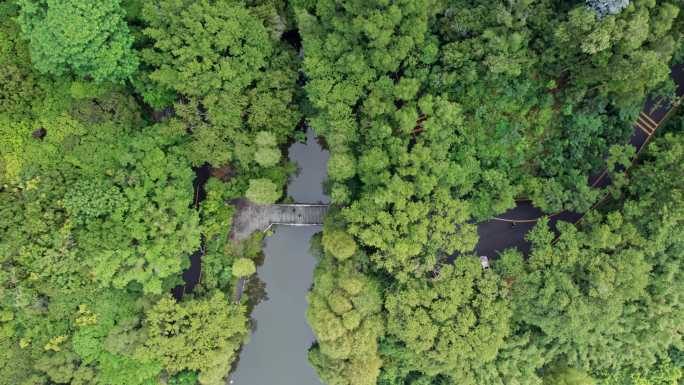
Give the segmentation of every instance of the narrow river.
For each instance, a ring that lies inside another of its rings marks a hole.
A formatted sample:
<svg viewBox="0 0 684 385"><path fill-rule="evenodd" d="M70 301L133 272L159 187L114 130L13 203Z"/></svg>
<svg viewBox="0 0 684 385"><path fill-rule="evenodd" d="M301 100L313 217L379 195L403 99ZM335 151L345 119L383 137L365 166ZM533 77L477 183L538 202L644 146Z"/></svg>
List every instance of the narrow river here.
<svg viewBox="0 0 684 385"><path fill-rule="evenodd" d="M256 321L256 330L252 335L251 341L243 348L237 368L231 378L233 385L320 385L321 383L307 359L307 351L314 339L306 320L306 294L311 284L316 261L309 253L309 241L311 236L320 230L320 227L301 227L277 226L274 235L266 239L264 264L258 269L259 278L265 283L268 299L257 305L251 315ZM328 197L323 194L322 183L326 176L326 167L329 154L319 146L309 129L306 144L296 143L289 148L289 158L299 164L301 170L300 174L291 180L288 186L288 194L300 203L329 203Z"/></svg>

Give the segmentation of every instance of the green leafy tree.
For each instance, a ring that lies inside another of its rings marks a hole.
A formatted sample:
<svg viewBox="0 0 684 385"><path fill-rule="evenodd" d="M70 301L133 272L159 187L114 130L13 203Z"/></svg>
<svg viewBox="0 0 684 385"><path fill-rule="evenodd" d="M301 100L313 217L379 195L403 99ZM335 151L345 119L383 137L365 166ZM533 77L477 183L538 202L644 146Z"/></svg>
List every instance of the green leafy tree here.
<svg viewBox="0 0 684 385"><path fill-rule="evenodd" d="M111 186L107 186L107 181L97 180L81 180L71 186L65 197L64 204L65 208L71 217L77 220L86 222L93 219L115 213L115 215L123 215L122 211L127 208L127 203L118 188Z"/></svg>
<svg viewBox="0 0 684 385"><path fill-rule="evenodd" d="M314 273L314 284L307 297L309 305L307 309L307 318L317 339L317 343L309 352L309 360L325 383L337 385L375 385L381 364L377 341L383 333L383 318L381 314L382 302L378 284L373 279L358 272L352 260L340 261L326 253L322 258Z"/></svg>
<svg viewBox="0 0 684 385"><path fill-rule="evenodd" d="M144 33L154 44L142 50L143 61L152 68L149 78L163 88L173 90L184 97L175 107L177 113L192 133L192 140L186 148L190 157L196 165L208 162L217 167L230 163L237 167L248 169L255 158L254 142L259 132L271 133L278 143L284 143L294 130L299 118L294 101L294 92L296 80L295 55L279 42L273 40L261 19L242 2L228 1L155 0L144 4L143 19L148 23ZM260 165L270 167L277 163L273 144L260 151L257 160Z"/></svg>
<svg viewBox="0 0 684 385"><path fill-rule="evenodd" d="M181 372L169 380L169 385L196 385L198 380L198 375L193 372Z"/></svg>
<svg viewBox="0 0 684 385"><path fill-rule="evenodd" d="M133 39L129 32L119 0L67 0L63 1L51 0L18 0L21 10L18 20L24 34L29 42L31 56L34 66L41 72L60 76L71 73L81 77L91 77L96 81L122 81L131 76L137 69L138 60L132 48Z"/></svg>
<svg viewBox="0 0 684 385"><path fill-rule="evenodd" d="M245 258L239 258L233 263L232 270L232 274L237 277L246 277L251 275L256 272L256 268L253 260Z"/></svg>
<svg viewBox="0 0 684 385"><path fill-rule="evenodd" d="M276 165L280 161L281 155L280 151L276 148L262 148L257 149L256 153L254 154L255 160L260 166L265 167L271 167Z"/></svg>
<svg viewBox="0 0 684 385"><path fill-rule="evenodd" d="M276 184L269 179L263 178L258 179L253 179L249 181L249 187L246 192L246 197L253 202L259 204L270 204L279 199L282 193Z"/></svg>
<svg viewBox="0 0 684 385"><path fill-rule="evenodd" d="M681 203L682 179L677 177L682 171L681 161L684 157L681 135L675 136L668 135L654 143L640 165L630 172L630 183L623 188L623 196L602 212L594 212L587 216L579 229L568 224L561 226L561 234L556 243L552 243L554 236L546 227L546 222L539 223L529 236L533 247L526 264L517 253L505 254L499 269L513 287L517 318L521 323L522 330L538 330L533 342L541 349L546 349L573 366L604 377L609 373L645 371L666 355L671 346L679 347L681 343L680 327L682 310L679 280L682 274L681 250L684 244L684 235L681 230L684 214Z"/></svg>
<svg viewBox="0 0 684 385"><path fill-rule="evenodd" d="M339 260L344 260L350 258L357 250L357 245L353 238L349 234L342 230L329 230L323 232L322 244L325 251Z"/></svg>
<svg viewBox="0 0 684 385"><path fill-rule="evenodd" d="M149 332L144 347L149 353L158 356L169 373L174 374L187 370L199 372L199 383L205 385L222 385L224 376L228 373L232 362L236 357L236 352L249 331L244 308L230 303L221 292L215 292L203 299L187 301L179 304L170 297L163 297L147 312L145 322Z"/></svg>
<svg viewBox="0 0 684 385"><path fill-rule="evenodd" d="M260 243L216 263L216 255L232 252L223 250L233 208L223 203L244 193L250 174L212 190L200 215L192 207L194 174L184 150L188 128L174 118L157 125L148 125L149 116L128 89L110 82L128 79L127 64L135 71L128 33L118 2L87 2L20 1L19 7L4 1L0 6L0 66L5 74L0 81L0 216L0 310L0 348L4 353L0 370L0 384L143 385L183 378L189 373L205 384L219 384L248 331L245 309L232 305L218 289L232 293L230 267L237 256L256 257ZM181 271L188 266L188 255L199 247L200 231L206 231L205 244L215 258L207 257L207 282L180 306L170 299L165 305L177 318L160 321L160 295L181 283ZM276 181L285 180L289 167L267 171ZM19 39L20 28L14 20L18 15L28 42ZM41 76L30 67L54 66ZM190 353L176 350L178 344L192 346ZM40 63L36 51L52 61ZM206 332L204 340L193 328ZM128 1L125 5L134 12L135 5ZM166 333L176 324L177 334Z"/></svg>
<svg viewBox="0 0 684 385"><path fill-rule="evenodd" d="M339 152L335 152L330 158L328 162L328 175L330 179L338 181L352 178L355 174L355 162L354 157L346 153Z"/></svg>
<svg viewBox="0 0 684 385"><path fill-rule="evenodd" d="M542 385L542 380L539 376L539 372L551 359L552 353L538 346L534 342L535 335L529 331L518 329L514 317L511 326L511 333L504 341L504 345L500 347L499 351L495 360L485 363L475 370L474 375L476 384L484 383L501 384Z"/></svg>
<svg viewBox="0 0 684 385"><path fill-rule="evenodd" d="M0 115L6 115L17 121L29 114L31 110L31 104L40 97L39 81L32 72L28 45L21 39L19 26L13 19L17 12L11 4L3 3L0 7L0 70L5 75L0 83Z"/></svg>
<svg viewBox="0 0 684 385"><path fill-rule="evenodd" d="M635 371L633 368L625 368L622 370L609 373L607 377L601 379L599 384L606 385L664 385L679 384L684 376L684 369L679 365L673 362L668 356L652 367Z"/></svg>
<svg viewBox="0 0 684 385"><path fill-rule="evenodd" d="M597 382L586 373L574 368L568 367L558 367L545 374L544 379L544 385L595 385Z"/></svg>
<svg viewBox="0 0 684 385"><path fill-rule="evenodd" d="M275 136L273 133L265 131L259 131L254 139L258 149L254 155L255 160L260 166L267 167L271 167L275 165L280 161L281 155L280 151L277 147L277 141Z"/></svg>
<svg viewBox="0 0 684 385"><path fill-rule="evenodd" d="M130 138L119 150L108 165L111 169L110 183L115 186L112 195L106 199L124 201L114 210L106 211L107 215L86 221L87 226L77 232L76 239L89 256L85 262L90 268L94 277L103 285L123 288L132 282L141 283L145 292L159 294L173 283L169 280L180 272L184 266L182 257L193 252L199 244L198 215L187 204L192 201L192 172L188 163L163 142L163 136L143 135ZM91 208L95 201L79 200L86 205L76 206L77 213L101 214ZM77 191L72 194L83 197L86 191ZM103 155L97 149L93 156ZM73 199L69 197L67 207ZM121 245L132 245L122 249Z"/></svg>
<svg viewBox="0 0 684 385"><path fill-rule="evenodd" d="M451 265L443 266L433 279L409 281L405 287L397 287L384 299L388 318L387 325L388 334L407 351L400 364L402 370L421 372L429 376L445 375L452 378L455 383L473 383L474 370L495 359L509 332L509 321L512 312L499 276L481 268L478 258L473 257L460 257Z"/></svg>

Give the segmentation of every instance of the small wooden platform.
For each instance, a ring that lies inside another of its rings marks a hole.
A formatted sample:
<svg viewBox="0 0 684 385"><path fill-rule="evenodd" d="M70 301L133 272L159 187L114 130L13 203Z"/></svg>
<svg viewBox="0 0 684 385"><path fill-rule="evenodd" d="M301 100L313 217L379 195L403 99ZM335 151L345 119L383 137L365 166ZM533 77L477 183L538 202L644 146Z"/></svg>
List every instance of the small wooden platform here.
<svg viewBox="0 0 684 385"><path fill-rule="evenodd" d="M323 204L301 204L303 203L289 204L257 205L244 200L240 200L232 203L237 207L237 211L233 219L231 234L231 239L236 240L241 240L246 238L256 231L266 231L273 225L309 226L318 225L322 225L324 217L328 210L329 205Z"/></svg>

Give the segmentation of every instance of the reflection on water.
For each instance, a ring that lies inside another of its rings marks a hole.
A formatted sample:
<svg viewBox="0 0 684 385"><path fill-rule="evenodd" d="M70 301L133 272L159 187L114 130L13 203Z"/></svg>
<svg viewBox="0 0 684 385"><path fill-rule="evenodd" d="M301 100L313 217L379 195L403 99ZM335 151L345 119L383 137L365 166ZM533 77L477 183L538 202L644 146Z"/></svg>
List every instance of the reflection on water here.
<svg viewBox="0 0 684 385"><path fill-rule="evenodd" d="M243 348L237 368L231 378L233 385L320 385L321 383L307 359L307 351L314 339L306 320L306 294L312 282L312 276L316 261L309 253L309 241L311 236L320 230L320 227L300 227L276 226L274 235L266 239L265 250L265 262L258 270L259 278L265 283L268 299L256 306L252 314L257 326L250 342ZM310 130L307 134L307 144L294 144L289 151L290 159L295 160L301 167L301 173L288 184L288 194L298 202L306 203L329 202L328 198L322 193L322 183L326 176L328 152L321 149L316 142Z"/></svg>
<svg viewBox="0 0 684 385"><path fill-rule="evenodd" d="M294 198L295 201L301 203L329 203L329 198L323 193L322 184L327 176L327 163L329 156L329 152L321 148L318 144L313 133L310 129L307 132L307 144L296 143L291 146L289 150L289 158L297 162L300 167L300 172L288 185L288 195Z"/></svg>
<svg viewBox="0 0 684 385"><path fill-rule="evenodd" d="M252 315L256 322L257 328L250 341L243 349L237 369L232 378L234 385L319 385L320 383L314 370L309 364L307 358L307 351L314 339L313 335L306 321L306 294L310 286L316 261L308 252L309 238L321 227L300 227L278 226L274 235L266 240L265 255L265 264L258 269L259 278L265 282L268 299L256 306Z"/></svg>

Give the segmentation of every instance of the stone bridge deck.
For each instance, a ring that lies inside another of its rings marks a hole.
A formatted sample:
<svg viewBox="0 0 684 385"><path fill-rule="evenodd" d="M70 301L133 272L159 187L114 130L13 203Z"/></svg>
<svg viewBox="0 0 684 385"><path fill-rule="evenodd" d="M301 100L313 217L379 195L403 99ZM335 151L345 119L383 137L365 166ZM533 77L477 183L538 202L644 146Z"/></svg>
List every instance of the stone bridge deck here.
<svg viewBox="0 0 684 385"><path fill-rule="evenodd" d="M237 206L237 211L233 219L231 235L232 240L241 240L246 238L255 231L266 231L273 225L277 224L284 225L303 226L322 225L324 217L328 210L329 205L323 204L287 204L257 205L244 200L232 203Z"/></svg>

